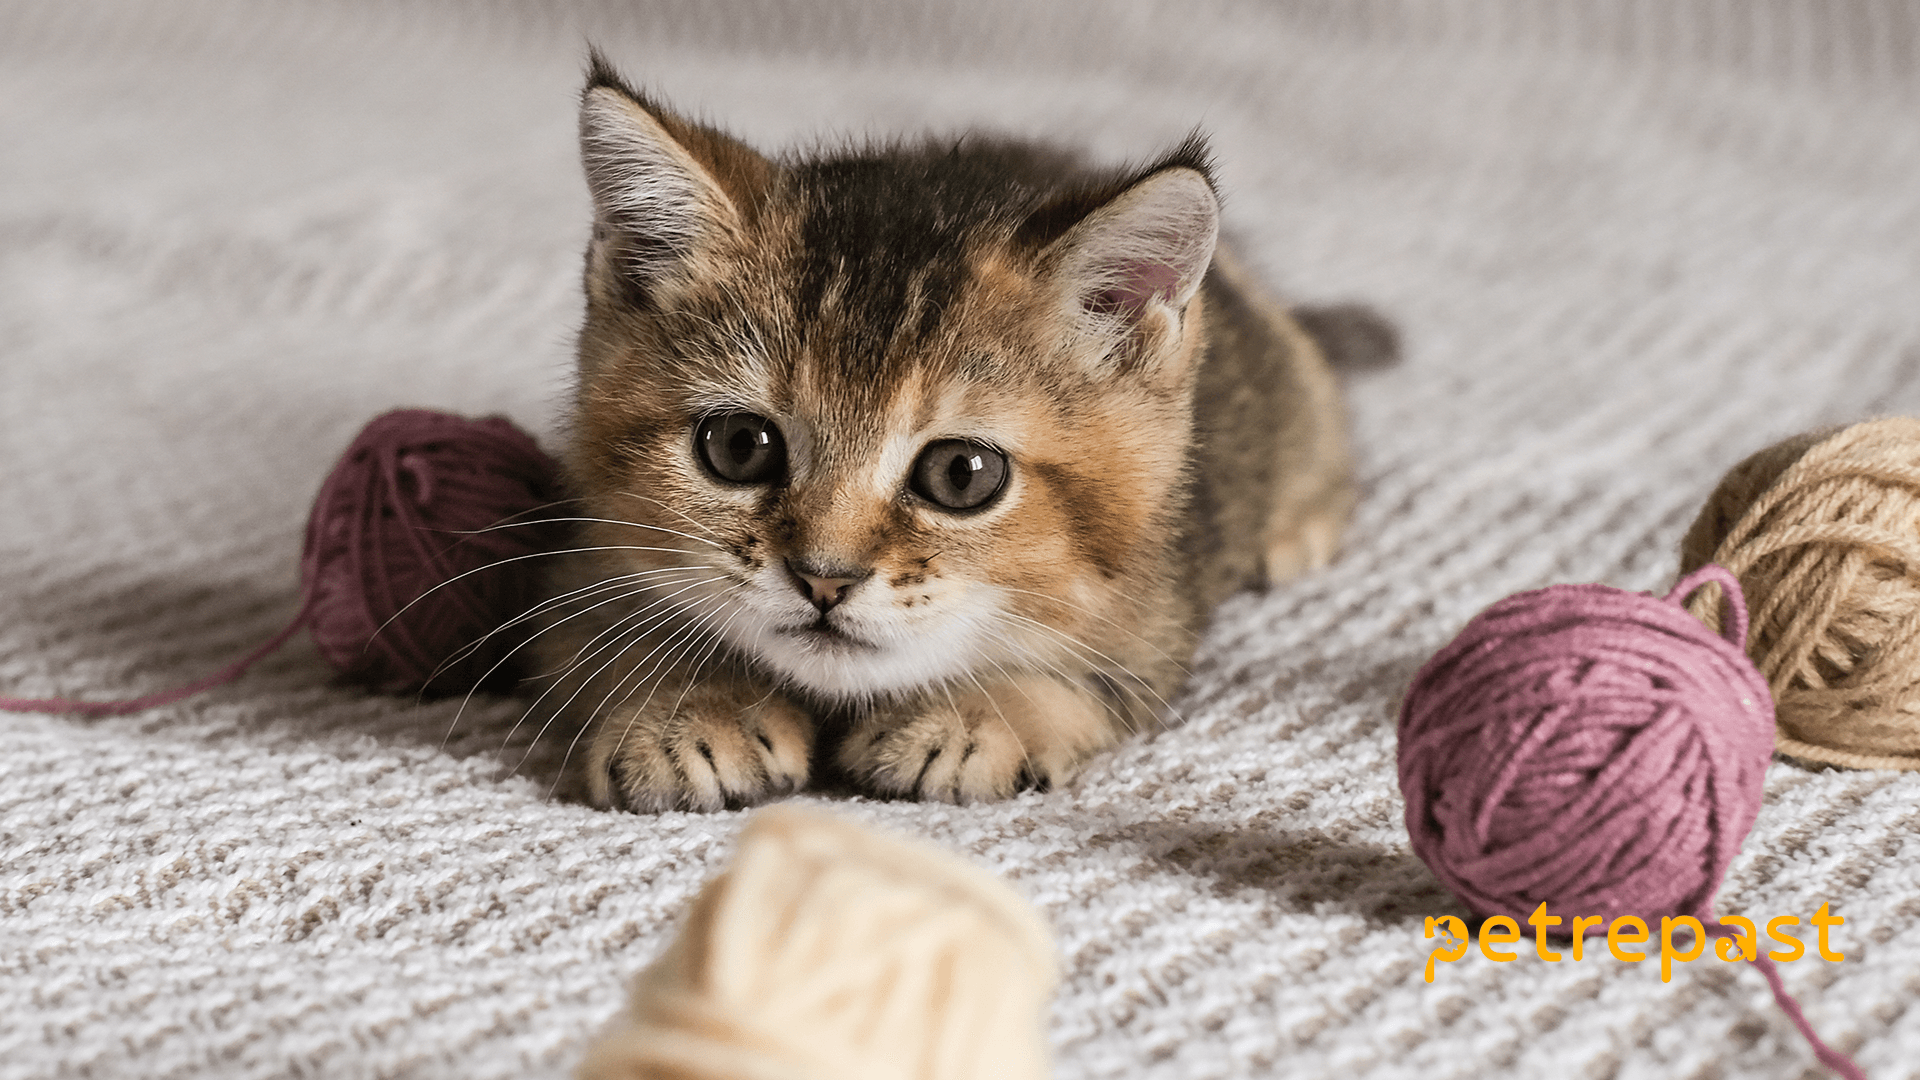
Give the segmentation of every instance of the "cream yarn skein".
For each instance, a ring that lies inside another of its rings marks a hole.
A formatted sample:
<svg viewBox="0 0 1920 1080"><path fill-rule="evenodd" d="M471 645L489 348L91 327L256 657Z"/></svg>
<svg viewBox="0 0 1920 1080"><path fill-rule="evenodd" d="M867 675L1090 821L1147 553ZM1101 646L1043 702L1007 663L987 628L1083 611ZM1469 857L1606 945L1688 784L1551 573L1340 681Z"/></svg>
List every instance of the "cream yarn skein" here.
<svg viewBox="0 0 1920 1080"><path fill-rule="evenodd" d="M1057 975L1050 936L1036 912L1004 882L932 847L887 836L817 811L780 805L757 813L743 831L732 866L698 894L670 948L635 979L628 1008L588 1053L578 1080L1044 1080L1050 1071L1045 1012Z"/></svg>
<svg viewBox="0 0 1920 1080"><path fill-rule="evenodd" d="M1744 459L1724 477L1681 542L1681 574L1710 561L1738 576L1751 615L1748 653L1767 680L1776 701L1776 750L1803 760L1855 768L1920 769L1920 419L1897 417L1795 436ZM1697 593L1689 608L1711 626L1718 627L1719 588Z"/></svg>

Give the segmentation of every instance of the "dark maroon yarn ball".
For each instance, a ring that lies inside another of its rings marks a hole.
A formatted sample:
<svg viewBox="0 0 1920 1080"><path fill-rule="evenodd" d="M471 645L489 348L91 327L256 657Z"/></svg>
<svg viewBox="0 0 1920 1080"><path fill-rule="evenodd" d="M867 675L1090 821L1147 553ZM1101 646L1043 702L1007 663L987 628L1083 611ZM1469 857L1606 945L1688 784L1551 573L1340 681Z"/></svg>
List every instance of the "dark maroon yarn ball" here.
<svg viewBox="0 0 1920 1080"><path fill-rule="evenodd" d="M529 626L517 620L534 606L542 567L560 539L551 508L561 497L558 465L525 433L503 417L472 419L425 409L392 410L369 423L354 440L320 489L309 522L301 565L309 628L322 655L348 679L385 692L457 693L482 685L508 687L518 674L510 654L527 640Z"/></svg>

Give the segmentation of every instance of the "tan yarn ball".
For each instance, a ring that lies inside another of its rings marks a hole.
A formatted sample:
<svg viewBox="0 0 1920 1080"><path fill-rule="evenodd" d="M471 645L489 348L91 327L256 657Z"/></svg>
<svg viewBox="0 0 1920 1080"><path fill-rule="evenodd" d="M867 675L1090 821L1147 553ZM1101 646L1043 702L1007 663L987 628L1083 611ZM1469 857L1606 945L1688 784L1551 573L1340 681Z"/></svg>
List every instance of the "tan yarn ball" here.
<svg viewBox="0 0 1920 1080"><path fill-rule="evenodd" d="M1769 683L1776 701L1776 749L1795 758L1855 768L1920 769L1920 419L1892 418L1797 436L1756 453L1727 473L1681 543L1681 574L1707 562L1720 563L1739 578L1752 619L1747 651ZM1697 592L1689 610L1717 629L1719 588Z"/></svg>

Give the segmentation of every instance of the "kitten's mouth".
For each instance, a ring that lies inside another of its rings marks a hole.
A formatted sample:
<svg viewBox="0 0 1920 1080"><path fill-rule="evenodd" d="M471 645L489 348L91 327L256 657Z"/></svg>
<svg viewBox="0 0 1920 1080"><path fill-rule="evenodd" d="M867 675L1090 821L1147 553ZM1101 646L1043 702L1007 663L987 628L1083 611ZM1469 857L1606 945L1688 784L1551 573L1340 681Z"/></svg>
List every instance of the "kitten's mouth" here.
<svg viewBox="0 0 1920 1080"><path fill-rule="evenodd" d="M781 629L782 634L819 646L871 650L877 648L873 644L852 635L829 621L824 613L812 623L801 626Z"/></svg>

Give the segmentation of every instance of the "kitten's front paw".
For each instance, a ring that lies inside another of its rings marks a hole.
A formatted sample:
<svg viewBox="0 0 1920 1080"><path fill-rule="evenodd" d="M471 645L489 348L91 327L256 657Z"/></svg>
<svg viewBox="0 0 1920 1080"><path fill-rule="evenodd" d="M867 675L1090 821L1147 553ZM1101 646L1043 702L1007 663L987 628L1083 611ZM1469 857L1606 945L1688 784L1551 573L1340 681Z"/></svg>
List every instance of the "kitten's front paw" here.
<svg viewBox="0 0 1920 1080"><path fill-rule="evenodd" d="M1004 724L972 717L944 704L914 717L892 719L890 724L856 730L842 747L840 763L881 793L957 803L1006 798L1025 788L1051 786L1051 773L1031 767L1026 749Z"/></svg>
<svg viewBox="0 0 1920 1080"><path fill-rule="evenodd" d="M738 694L694 690L669 714L618 714L601 723L596 735L588 773L594 805L644 812L684 809L710 811L756 803L796 791L807 782L812 739L812 719L802 710L777 694L743 704Z"/></svg>
<svg viewBox="0 0 1920 1080"><path fill-rule="evenodd" d="M1031 788L1046 790L1075 776L1088 755L1116 741L1118 735L1106 710L1083 690L1049 679L1028 677L925 698L914 707L876 710L852 731L838 751L839 763L879 793L958 803L1002 799Z"/></svg>

